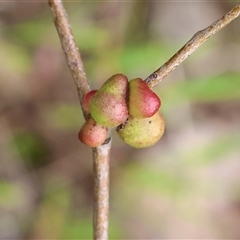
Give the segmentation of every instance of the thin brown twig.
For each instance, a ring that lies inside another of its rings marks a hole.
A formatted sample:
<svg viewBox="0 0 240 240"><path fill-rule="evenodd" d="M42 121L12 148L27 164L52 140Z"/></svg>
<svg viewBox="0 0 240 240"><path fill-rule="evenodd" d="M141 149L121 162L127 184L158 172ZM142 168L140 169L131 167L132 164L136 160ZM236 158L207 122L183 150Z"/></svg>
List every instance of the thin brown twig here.
<svg viewBox="0 0 240 240"><path fill-rule="evenodd" d="M220 19L216 21L206 28L195 33L191 39L175 54L163 65L149 76L145 79L145 80L151 88L157 84L177 67L189 56L199 47L210 37L212 36L220 30L230 23L240 15L240 5L238 5L235 7Z"/></svg>
<svg viewBox="0 0 240 240"><path fill-rule="evenodd" d="M109 160L111 145L111 137L109 133L108 142L105 142L105 144L93 149L93 159L94 181L94 196L93 219L93 224L94 240L108 240L108 220L109 198ZM80 54L76 45L71 29L66 12L63 5L61 0L48 0L51 9L55 24L65 56L67 63L74 80L77 90L80 103L82 108L82 100L84 96L90 89L86 76ZM84 112L83 107L82 109L86 120L87 116L88 118L88 113Z"/></svg>
<svg viewBox="0 0 240 240"><path fill-rule="evenodd" d="M102 145L95 149L93 149L94 171L94 205L93 218L94 238L96 240L108 240L108 226L109 204L109 159L111 147L111 142L110 143ZM111 141L111 137L110 140Z"/></svg>
<svg viewBox="0 0 240 240"><path fill-rule="evenodd" d="M82 102L83 98L87 92L89 92L90 88L87 80L83 64L81 58L80 54L76 45L68 19L68 17L61 0L49 0L49 4L53 15L55 25L58 32L63 51L64 51L66 60L69 68L74 80L77 89L79 100L82 107ZM84 116L87 117L87 113L84 112Z"/></svg>

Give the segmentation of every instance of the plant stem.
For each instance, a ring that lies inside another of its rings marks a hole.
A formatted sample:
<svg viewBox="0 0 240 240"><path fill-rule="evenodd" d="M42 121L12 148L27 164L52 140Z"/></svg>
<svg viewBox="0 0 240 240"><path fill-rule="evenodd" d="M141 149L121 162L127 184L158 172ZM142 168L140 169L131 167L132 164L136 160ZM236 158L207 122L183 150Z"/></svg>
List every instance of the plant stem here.
<svg viewBox="0 0 240 240"><path fill-rule="evenodd" d="M177 67L189 56L199 47L210 37L212 36L220 30L230 23L240 15L240 5L237 5L220 19L216 21L206 28L195 33L191 39L175 54L163 65L144 80L146 81L151 88L157 84Z"/></svg>
<svg viewBox="0 0 240 240"><path fill-rule="evenodd" d="M109 158L111 146L111 140L109 144L102 145L97 148L93 149L94 169L94 181L95 185L94 190L94 206L93 217L94 237L95 240L104 240L108 239L108 223L109 201ZM101 153L101 155L98 154Z"/></svg>
<svg viewBox="0 0 240 240"><path fill-rule="evenodd" d="M108 220L109 198L109 160L111 145L111 137L109 131L109 136L108 141L103 145L97 148L93 148L93 158L94 180L94 197L93 218L93 222L94 240L108 240ZM81 57L75 42L68 19L67 15L61 0L48 0L59 36L63 51L64 51L66 60L69 68L74 80L78 94L78 97L82 108L82 106L83 98L90 89L86 76ZM88 117L88 113L84 112L83 108L83 113L86 120Z"/></svg>
<svg viewBox="0 0 240 240"><path fill-rule="evenodd" d="M78 96L81 105L82 107L82 102L83 98L90 90L89 84L88 84L82 60L74 39L72 32L71 27L69 23L67 14L62 3L62 0L49 0L49 4L51 9L54 20L55 25L58 32L63 51L64 51L67 64L73 77L75 85L77 90ZM84 112L85 119L87 117L87 113Z"/></svg>

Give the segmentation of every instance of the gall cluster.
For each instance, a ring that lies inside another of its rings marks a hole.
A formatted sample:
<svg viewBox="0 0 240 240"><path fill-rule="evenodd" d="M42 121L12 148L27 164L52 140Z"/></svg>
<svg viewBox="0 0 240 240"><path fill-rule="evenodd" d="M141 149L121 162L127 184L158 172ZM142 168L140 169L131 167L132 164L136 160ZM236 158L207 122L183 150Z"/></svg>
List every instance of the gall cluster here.
<svg viewBox="0 0 240 240"><path fill-rule="evenodd" d="M122 138L124 142L135 148L142 148L151 146L157 142L163 135L165 127L165 122L159 110L161 103L159 98L148 86L142 79L136 78L129 81L125 75L121 74L115 74L104 83L99 90L92 90L86 94L83 100L83 109L89 113L89 117L80 130L78 136L81 142L91 147L96 147L104 143L108 135L108 128L116 128L118 135Z"/></svg>

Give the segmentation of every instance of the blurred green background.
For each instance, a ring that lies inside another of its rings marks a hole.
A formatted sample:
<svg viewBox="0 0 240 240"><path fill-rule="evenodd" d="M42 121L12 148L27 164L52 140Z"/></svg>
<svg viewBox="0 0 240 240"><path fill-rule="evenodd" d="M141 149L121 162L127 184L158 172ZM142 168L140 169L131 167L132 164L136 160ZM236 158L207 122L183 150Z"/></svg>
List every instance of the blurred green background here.
<svg viewBox="0 0 240 240"><path fill-rule="evenodd" d="M239 18L209 40L162 82L154 88L162 100L162 112L166 120L166 131L162 139L154 146L146 149L135 149L128 146L114 132L110 166L110 224L109 235L110 239L120 239L223 238L240 238L240 56L240 41ZM66 64L49 8L46 1L1 1L0 6L0 182L0 239L92 239L92 199L93 193L92 156L91 149L80 143L77 138L77 133L84 122L74 84ZM130 79L137 77L145 78L165 62L198 31L204 28L219 18L233 7L238 1L191 2L168 1L65 1L65 5L76 41L80 51L92 90L98 88L107 78L116 73L125 73Z"/></svg>

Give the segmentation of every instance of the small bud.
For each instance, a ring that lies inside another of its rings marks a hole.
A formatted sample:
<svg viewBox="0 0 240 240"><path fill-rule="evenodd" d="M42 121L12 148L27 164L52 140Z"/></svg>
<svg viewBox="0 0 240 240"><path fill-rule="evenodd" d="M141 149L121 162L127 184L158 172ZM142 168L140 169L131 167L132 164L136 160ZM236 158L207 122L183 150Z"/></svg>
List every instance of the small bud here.
<svg viewBox="0 0 240 240"><path fill-rule="evenodd" d="M97 91L98 90L92 90L90 91L84 96L83 101L83 109L84 111L89 113L90 111L90 102L93 96Z"/></svg>
<svg viewBox="0 0 240 240"><path fill-rule="evenodd" d="M133 147L138 148L143 148L151 146L155 144L162 136L164 132L165 126L165 122L162 115L161 115L159 111L156 114L149 118L146 118L140 119L130 116L125 124L120 126L116 129L118 134L123 140L126 143Z"/></svg>
<svg viewBox="0 0 240 240"><path fill-rule="evenodd" d="M100 125L95 122L94 119L90 118L83 124L78 134L78 137L81 142L91 147L95 147L99 146L104 143L105 139L107 138L108 132L107 128Z"/></svg>
<svg viewBox="0 0 240 240"><path fill-rule="evenodd" d="M128 85L128 80L126 76L122 74L115 74L107 80L97 92L93 96L90 103L90 112L93 119L99 124L103 126L110 127L116 127L122 123L127 119L128 115L128 108L126 98L127 91Z"/></svg>
<svg viewBox="0 0 240 240"><path fill-rule="evenodd" d="M136 118L148 118L154 115L159 109L161 105L161 102L159 98L149 87L145 81L144 82L141 78L138 78L130 80L129 85L129 114Z"/></svg>

